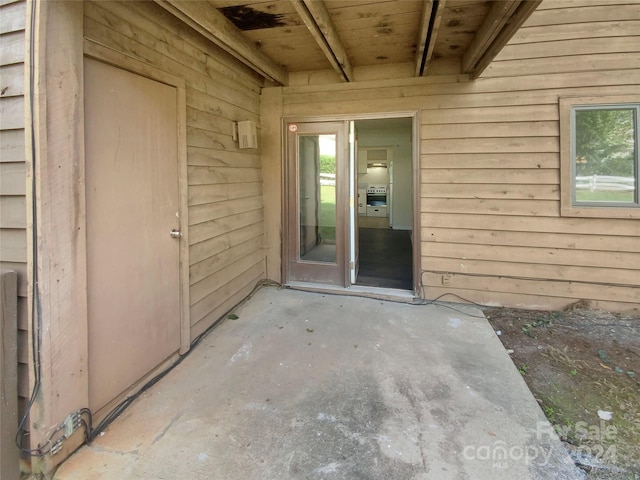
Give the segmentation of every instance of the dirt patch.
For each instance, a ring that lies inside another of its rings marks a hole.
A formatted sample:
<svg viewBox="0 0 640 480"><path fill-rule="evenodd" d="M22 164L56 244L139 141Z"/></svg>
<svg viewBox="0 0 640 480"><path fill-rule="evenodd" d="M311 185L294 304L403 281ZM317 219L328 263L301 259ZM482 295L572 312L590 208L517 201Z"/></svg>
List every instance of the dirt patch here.
<svg viewBox="0 0 640 480"><path fill-rule="evenodd" d="M587 305L579 303L564 311L547 312L488 307L484 312L546 415L570 451L575 462L586 471L588 480L622 479L627 480L640 480L640 316L615 314L589 309Z"/></svg>

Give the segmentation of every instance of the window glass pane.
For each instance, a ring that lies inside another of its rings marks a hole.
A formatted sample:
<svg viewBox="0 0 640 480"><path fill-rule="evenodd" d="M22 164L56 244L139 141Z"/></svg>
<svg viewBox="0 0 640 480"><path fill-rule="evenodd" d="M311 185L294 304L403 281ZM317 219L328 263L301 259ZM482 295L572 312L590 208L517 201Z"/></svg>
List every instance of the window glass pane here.
<svg viewBox="0 0 640 480"><path fill-rule="evenodd" d="M635 196L637 172L636 173L635 114L635 109L576 109L575 114L575 203L585 202L616 203L614 202L635 203Z"/></svg>
<svg viewBox="0 0 640 480"><path fill-rule="evenodd" d="M298 146L299 191L300 241L299 245L300 259L308 261L336 263L336 135L318 135L300 136Z"/></svg>

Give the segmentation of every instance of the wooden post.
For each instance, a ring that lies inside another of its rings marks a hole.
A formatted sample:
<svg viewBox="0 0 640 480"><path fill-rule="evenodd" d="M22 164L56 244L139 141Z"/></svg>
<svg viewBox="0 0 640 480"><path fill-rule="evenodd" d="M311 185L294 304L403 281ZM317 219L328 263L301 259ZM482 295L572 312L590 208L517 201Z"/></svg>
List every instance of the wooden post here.
<svg viewBox="0 0 640 480"><path fill-rule="evenodd" d="M283 155L282 128L282 88L267 88L262 90L261 99L262 128L261 135L263 167L264 202L264 243L266 263L266 278L279 282L282 281L281 247L282 243L282 179L283 169L282 162Z"/></svg>
<svg viewBox="0 0 640 480"><path fill-rule="evenodd" d="M46 442L53 428L65 420L68 414L88 405L88 343L87 320L85 184L84 163L83 2L67 0L60 1L35 2L34 47L34 138L36 161L33 169L35 192L28 192L27 197L34 203L37 214L33 221L37 228L36 257L39 315L43 334L39 346L40 390L29 413L29 442L32 449ZM31 469L34 474L48 474L83 442L82 435L78 433L66 441L59 454L31 458ZM29 311L29 319L37 312Z"/></svg>
<svg viewBox="0 0 640 480"><path fill-rule="evenodd" d="M19 453L13 438L17 428L17 402L18 398L17 389L17 278L15 271L0 273L0 477L4 480L17 480L19 476Z"/></svg>

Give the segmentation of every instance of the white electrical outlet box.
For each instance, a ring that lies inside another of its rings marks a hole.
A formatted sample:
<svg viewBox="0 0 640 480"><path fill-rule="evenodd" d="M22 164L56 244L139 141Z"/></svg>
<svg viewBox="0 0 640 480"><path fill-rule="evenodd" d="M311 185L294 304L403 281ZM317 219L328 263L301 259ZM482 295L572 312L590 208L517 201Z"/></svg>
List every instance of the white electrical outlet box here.
<svg viewBox="0 0 640 480"><path fill-rule="evenodd" d="M239 149L250 149L258 147L257 136L257 130L256 123L252 121L240 121L237 123L238 127L238 133Z"/></svg>

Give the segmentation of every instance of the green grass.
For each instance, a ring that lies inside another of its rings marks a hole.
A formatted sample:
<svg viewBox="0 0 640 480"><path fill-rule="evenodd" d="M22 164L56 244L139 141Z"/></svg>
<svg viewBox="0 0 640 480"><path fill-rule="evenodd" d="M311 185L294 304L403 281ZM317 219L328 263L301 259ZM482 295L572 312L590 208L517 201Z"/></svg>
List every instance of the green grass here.
<svg viewBox="0 0 640 480"><path fill-rule="evenodd" d="M320 214L320 226L335 227L336 223L335 187L323 185L320 193L321 197Z"/></svg>
<svg viewBox="0 0 640 480"><path fill-rule="evenodd" d="M634 193L629 191L624 192L608 191L588 191L580 190L576 192L576 202L622 202L633 203L634 199Z"/></svg>
<svg viewBox="0 0 640 480"><path fill-rule="evenodd" d="M321 197L319 225L320 229L320 235L325 243L335 243L336 235L336 209L335 186L322 185L320 193Z"/></svg>

